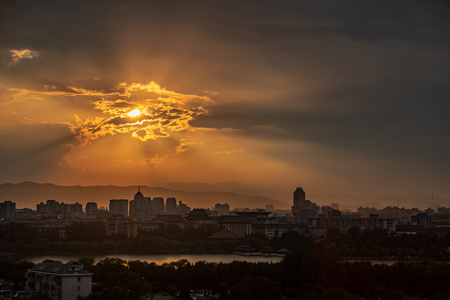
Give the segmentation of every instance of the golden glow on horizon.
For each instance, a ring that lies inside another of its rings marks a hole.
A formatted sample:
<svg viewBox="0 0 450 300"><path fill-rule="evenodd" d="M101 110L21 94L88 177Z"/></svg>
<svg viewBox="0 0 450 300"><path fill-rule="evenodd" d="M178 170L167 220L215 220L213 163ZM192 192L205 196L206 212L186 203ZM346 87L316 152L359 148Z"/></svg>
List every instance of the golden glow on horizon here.
<svg viewBox="0 0 450 300"><path fill-rule="evenodd" d="M135 109L127 114L129 115L127 116L131 117L135 117L141 115L142 113L139 109Z"/></svg>

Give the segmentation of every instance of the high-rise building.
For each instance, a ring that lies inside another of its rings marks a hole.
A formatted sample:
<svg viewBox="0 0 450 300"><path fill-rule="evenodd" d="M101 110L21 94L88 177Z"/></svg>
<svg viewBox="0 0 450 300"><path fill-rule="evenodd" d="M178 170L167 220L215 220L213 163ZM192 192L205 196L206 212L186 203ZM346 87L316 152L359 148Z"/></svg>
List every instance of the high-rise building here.
<svg viewBox="0 0 450 300"><path fill-rule="evenodd" d="M97 203L93 202L89 202L87 203L86 204L86 214L91 215L95 215L97 213L98 209Z"/></svg>
<svg viewBox="0 0 450 300"><path fill-rule="evenodd" d="M161 197L154 197L153 200L153 211L157 213L161 213L164 212L164 199Z"/></svg>
<svg viewBox="0 0 450 300"><path fill-rule="evenodd" d="M15 215L16 205L17 204L11 201L5 201L2 203L0 203L0 220L3 219L13 219Z"/></svg>
<svg viewBox="0 0 450 300"><path fill-rule="evenodd" d="M294 191L293 198L293 205L295 206L299 206L303 205L306 200L306 196L304 190L300 187L299 187Z"/></svg>
<svg viewBox="0 0 450 300"><path fill-rule="evenodd" d="M293 198L293 205L291 209L293 215L297 217L297 222L302 223L307 222L309 218L313 218L316 217L318 208L316 204L306 199L305 193L303 189L299 187L294 191Z"/></svg>
<svg viewBox="0 0 450 300"><path fill-rule="evenodd" d="M110 199L109 210L112 214L120 214L124 216L128 216L128 202L130 202L126 199L112 199L111 201Z"/></svg>
<svg viewBox="0 0 450 300"><path fill-rule="evenodd" d="M138 192L135 194L134 198L135 199L130 201L130 217L140 219L145 219L148 215L150 211L152 204L150 197L144 197L144 195L140 192L140 188L138 188Z"/></svg>
<svg viewBox="0 0 450 300"><path fill-rule="evenodd" d="M181 202L183 201L179 201L177 208L177 212L182 214L186 214L190 212L191 211L190 207L189 207L184 203Z"/></svg>
<svg viewBox="0 0 450 300"><path fill-rule="evenodd" d="M165 211L169 213L176 213L177 211L177 209L176 198L172 197L170 197L166 199L166 204Z"/></svg>
<svg viewBox="0 0 450 300"><path fill-rule="evenodd" d="M215 209L218 213L218 215L228 215L230 209L229 204L226 203L222 204L219 203L215 204Z"/></svg>
<svg viewBox="0 0 450 300"><path fill-rule="evenodd" d="M76 202L75 204L68 204L68 212L71 214L82 213L82 205L80 203Z"/></svg>

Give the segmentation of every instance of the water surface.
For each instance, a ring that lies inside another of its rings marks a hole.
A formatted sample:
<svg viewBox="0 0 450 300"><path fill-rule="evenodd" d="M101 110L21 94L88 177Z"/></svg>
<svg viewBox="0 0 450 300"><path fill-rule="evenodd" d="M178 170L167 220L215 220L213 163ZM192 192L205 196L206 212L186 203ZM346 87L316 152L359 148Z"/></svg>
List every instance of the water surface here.
<svg viewBox="0 0 450 300"><path fill-rule="evenodd" d="M284 258L280 257L270 256L271 257L263 256L243 256L236 254L181 254L124 254L94 255L90 254L84 255L79 255L75 254L69 255L46 255L26 256L23 258L34 263L39 263L47 259L56 260L65 263L69 261L76 261L80 258L86 256L95 256L95 263L106 258L106 257L115 258L119 258L128 261L134 261L138 260L150 263L154 262L157 264L169 263L183 259L187 259L189 262L194 263L201 261L220 263L218 262L229 263L235 261L262 262L272 262L274 263L279 262Z"/></svg>

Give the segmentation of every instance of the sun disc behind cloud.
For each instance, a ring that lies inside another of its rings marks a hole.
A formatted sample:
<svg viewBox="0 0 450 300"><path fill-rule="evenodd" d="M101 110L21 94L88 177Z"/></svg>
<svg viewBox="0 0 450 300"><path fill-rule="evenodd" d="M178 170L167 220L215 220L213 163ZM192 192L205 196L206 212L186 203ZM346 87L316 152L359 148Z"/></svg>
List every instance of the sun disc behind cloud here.
<svg viewBox="0 0 450 300"><path fill-rule="evenodd" d="M142 114L140 110L138 109L134 109L134 110L128 113L129 118L130 117L134 117L138 116Z"/></svg>

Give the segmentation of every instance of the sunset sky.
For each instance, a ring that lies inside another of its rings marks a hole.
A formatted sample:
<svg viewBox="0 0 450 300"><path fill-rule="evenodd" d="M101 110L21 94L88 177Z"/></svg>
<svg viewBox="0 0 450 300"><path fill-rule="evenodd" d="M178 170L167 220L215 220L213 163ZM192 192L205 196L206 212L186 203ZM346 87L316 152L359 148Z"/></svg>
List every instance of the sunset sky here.
<svg viewBox="0 0 450 300"><path fill-rule="evenodd" d="M312 193L344 193L370 196L424 194L450 198L450 1L181 1L44 1L2 0L0 7L0 183L30 181L69 185L138 185L159 186L169 182L214 182L232 181L291 194L297 185Z"/></svg>

